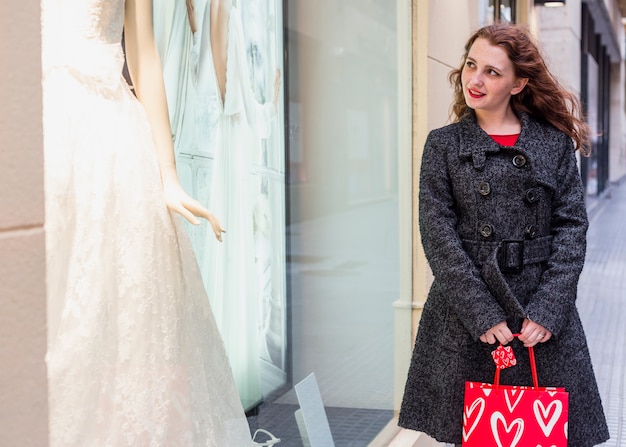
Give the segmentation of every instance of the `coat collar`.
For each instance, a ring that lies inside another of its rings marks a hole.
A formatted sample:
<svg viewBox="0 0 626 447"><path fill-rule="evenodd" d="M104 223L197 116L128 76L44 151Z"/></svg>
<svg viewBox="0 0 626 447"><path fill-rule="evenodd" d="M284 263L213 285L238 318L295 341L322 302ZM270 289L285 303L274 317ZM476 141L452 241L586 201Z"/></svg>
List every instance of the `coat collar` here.
<svg viewBox="0 0 626 447"><path fill-rule="evenodd" d="M530 161L530 165L537 182L554 189L556 185L554 177L554 167L550 167L546 162L550 157L545 157L545 151L556 150L552 146L554 142L548 141L546 129L538 122L525 113L520 113L521 131L518 139L513 148L517 152L522 154ZM488 153L500 152L502 147L491 138L476 122L475 112L471 111L459 121L460 129L460 137L459 156L463 158L471 158L474 168L480 171L484 169Z"/></svg>
<svg viewBox="0 0 626 447"><path fill-rule="evenodd" d="M459 121L460 129L460 141L459 156L463 158L472 158L474 168L482 171L485 167L486 157L487 153L492 153L500 151L500 145L493 140L477 123L475 111L471 111Z"/></svg>

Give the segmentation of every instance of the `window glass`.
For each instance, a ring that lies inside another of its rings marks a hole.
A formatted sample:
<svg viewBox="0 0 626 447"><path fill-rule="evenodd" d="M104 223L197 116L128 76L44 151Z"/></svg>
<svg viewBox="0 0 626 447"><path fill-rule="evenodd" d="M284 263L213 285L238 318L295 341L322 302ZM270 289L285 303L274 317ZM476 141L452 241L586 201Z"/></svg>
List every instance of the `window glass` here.
<svg viewBox="0 0 626 447"><path fill-rule="evenodd" d="M345 439L365 445L393 418L394 319L392 303L399 298L398 181L398 57L397 12L395 2L376 0L232 0L231 18L225 28L228 59L220 65L219 43L210 36L210 0L193 0L197 31L192 34L185 2L158 1L154 9L155 30L163 64L179 172L185 188L217 214L227 231L223 244L216 243L207 225L188 228L245 409L250 410L250 427L268 429L282 439L284 446L304 445L294 414L300 405L293 387L314 372L335 442ZM362 428L355 434L355 420Z"/></svg>
<svg viewBox="0 0 626 447"><path fill-rule="evenodd" d="M359 436L363 446L392 418L393 398L393 302L399 298L398 203L397 24L395 3L381 0L327 0L323 1L293 0L288 2L286 23L288 64L288 178L287 251L290 316L291 377L294 384L315 373L336 443L343 436ZM295 393L289 392L276 399L277 403L298 405ZM358 435L345 424L355 420L356 410L363 428Z"/></svg>

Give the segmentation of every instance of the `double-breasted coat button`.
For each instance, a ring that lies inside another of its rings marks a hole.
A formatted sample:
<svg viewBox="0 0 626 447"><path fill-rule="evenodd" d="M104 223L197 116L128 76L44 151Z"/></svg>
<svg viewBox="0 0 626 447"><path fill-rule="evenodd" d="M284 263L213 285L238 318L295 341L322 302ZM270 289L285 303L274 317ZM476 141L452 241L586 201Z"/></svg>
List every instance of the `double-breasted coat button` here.
<svg viewBox="0 0 626 447"><path fill-rule="evenodd" d="M492 235L493 231L493 227L489 224L482 224L480 228L480 233L482 236L486 238Z"/></svg>
<svg viewBox="0 0 626 447"><path fill-rule="evenodd" d="M490 194L491 190L490 184L487 182L481 182L478 189L480 194L484 196L486 196Z"/></svg>
<svg viewBox="0 0 626 447"><path fill-rule="evenodd" d="M518 154L513 157L512 162L515 167L519 168L523 167L526 163L526 159L524 155L520 154Z"/></svg>
<svg viewBox="0 0 626 447"><path fill-rule="evenodd" d="M531 224L526 227L525 232L528 238L533 239L537 236L537 231L535 226Z"/></svg>
<svg viewBox="0 0 626 447"><path fill-rule="evenodd" d="M536 189L532 188L534 189L528 189L525 194L525 198L528 203L532 203L536 202L539 198L539 194Z"/></svg>

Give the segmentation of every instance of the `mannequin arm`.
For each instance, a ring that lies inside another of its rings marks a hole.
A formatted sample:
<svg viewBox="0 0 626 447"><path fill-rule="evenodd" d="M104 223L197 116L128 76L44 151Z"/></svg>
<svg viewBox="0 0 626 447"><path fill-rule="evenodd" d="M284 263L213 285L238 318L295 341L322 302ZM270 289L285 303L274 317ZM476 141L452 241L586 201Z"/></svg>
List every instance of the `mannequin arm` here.
<svg viewBox="0 0 626 447"><path fill-rule="evenodd" d="M200 224L198 217L206 218L211 224L217 240L221 240L221 235L224 231L216 218L197 201L187 195L180 184L177 173L161 64L154 37L152 22L152 0L126 0L125 9L125 19L126 59L137 97L144 107L150 125L159 163L165 198L168 208L180 214L193 224Z"/></svg>

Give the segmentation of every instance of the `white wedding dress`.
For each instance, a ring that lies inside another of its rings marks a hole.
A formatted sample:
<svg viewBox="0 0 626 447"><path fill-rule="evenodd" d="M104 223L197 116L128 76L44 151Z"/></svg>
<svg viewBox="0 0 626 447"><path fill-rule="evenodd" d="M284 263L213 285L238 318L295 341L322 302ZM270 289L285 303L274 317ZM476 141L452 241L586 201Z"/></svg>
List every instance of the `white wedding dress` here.
<svg viewBox="0 0 626 447"><path fill-rule="evenodd" d="M231 372L190 245L181 225L164 204L155 149L145 112L121 76L123 57L121 45L125 0L42 0L45 171L49 338L48 354L50 437L51 447L155 447L202 446L236 447L252 445L249 428L236 391Z"/></svg>

